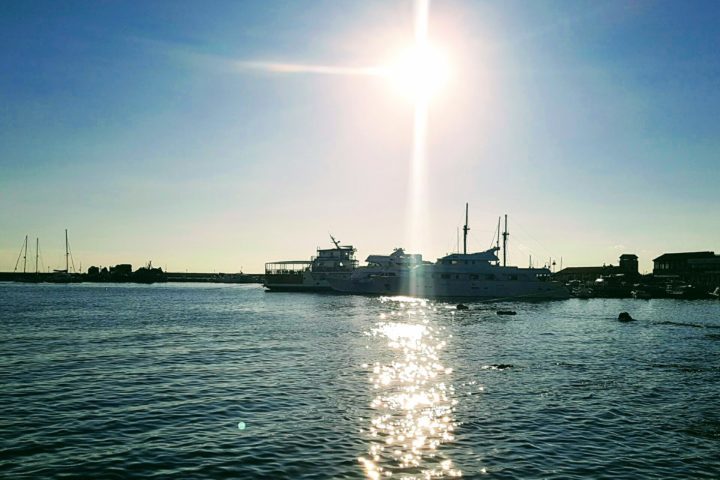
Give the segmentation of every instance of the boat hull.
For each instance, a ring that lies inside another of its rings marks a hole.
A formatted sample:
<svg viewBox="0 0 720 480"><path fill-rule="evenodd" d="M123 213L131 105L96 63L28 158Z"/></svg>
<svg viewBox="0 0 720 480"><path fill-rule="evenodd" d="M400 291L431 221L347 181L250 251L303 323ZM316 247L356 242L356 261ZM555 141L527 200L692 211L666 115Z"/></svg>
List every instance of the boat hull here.
<svg viewBox="0 0 720 480"><path fill-rule="evenodd" d="M321 273L306 271L301 274L265 274L264 286L268 291L287 292L314 292L337 293L331 286L330 280L347 278L350 273L340 272L329 272Z"/></svg>
<svg viewBox="0 0 720 480"><path fill-rule="evenodd" d="M560 283L549 281L513 281L509 282L497 281L424 281L420 279L413 284L407 277L377 277L360 280L348 279L330 281L332 288L341 293L354 294L385 295L398 295L433 298L522 299L565 299L570 298L570 292Z"/></svg>

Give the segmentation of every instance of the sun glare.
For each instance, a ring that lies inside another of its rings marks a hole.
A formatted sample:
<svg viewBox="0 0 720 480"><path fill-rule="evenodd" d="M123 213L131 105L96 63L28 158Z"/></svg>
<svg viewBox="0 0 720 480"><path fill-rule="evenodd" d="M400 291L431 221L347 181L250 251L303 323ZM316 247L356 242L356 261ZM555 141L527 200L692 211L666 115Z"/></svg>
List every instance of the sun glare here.
<svg viewBox="0 0 720 480"><path fill-rule="evenodd" d="M429 100L439 92L447 83L449 76L449 68L446 56L439 49L427 44L412 47L400 53L390 65L385 70L387 75L396 88L405 96L416 102Z"/></svg>

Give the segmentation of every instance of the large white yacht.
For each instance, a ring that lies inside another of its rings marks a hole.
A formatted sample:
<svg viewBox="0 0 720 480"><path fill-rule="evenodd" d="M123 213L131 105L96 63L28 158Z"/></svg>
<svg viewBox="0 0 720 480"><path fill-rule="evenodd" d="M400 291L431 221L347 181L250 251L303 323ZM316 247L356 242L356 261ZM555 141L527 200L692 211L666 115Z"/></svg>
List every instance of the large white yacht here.
<svg viewBox="0 0 720 480"><path fill-rule="evenodd" d="M376 272L370 270L354 278L330 282L333 289L346 293L393 295L403 295L423 297L513 299L560 299L569 298L570 294L564 285L551 280L551 271L546 268L522 268L506 265L507 223L503 235L503 266L496 254L500 249L499 245L483 252L467 253L467 205L466 208L466 223L464 227L464 244L463 253L453 253L440 258L435 263L419 262L392 268L376 268Z"/></svg>
<svg viewBox="0 0 720 480"><path fill-rule="evenodd" d="M389 255L369 255L366 260L367 266L356 268L348 277L330 279L332 289L342 293L382 293L377 291L379 283L376 279L391 279L405 277L411 269L429 262L423 262L421 254L408 254L401 248L397 248Z"/></svg>
<svg viewBox="0 0 720 480"><path fill-rule="evenodd" d="M357 261L354 257L356 250L352 245L342 245L331 236L335 248L323 249L317 249L317 255L309 260L290 260L265 263L264 287L272 291L333 291L330 285L330 280L348 278L357 265Z"/></svg>

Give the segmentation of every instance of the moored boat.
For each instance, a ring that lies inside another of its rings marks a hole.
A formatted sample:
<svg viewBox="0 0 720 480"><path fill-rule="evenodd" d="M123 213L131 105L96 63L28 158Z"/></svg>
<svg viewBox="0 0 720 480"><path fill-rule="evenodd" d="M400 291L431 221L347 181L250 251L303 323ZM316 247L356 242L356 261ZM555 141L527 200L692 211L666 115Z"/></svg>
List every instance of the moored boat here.
<svg viewBox="0 0 720 480"><path fill-rule="evenodd" d="M569 290L562 284L551 280L551 271L546 268L522 268L506 265L507 239L507 216L503 236L503 263L502 267L496 254L500 249L499 245L483 252L467 253L468 213L466 204L466 220L464 228L463 253L455 253L439 258L435 263L423 262L394 269L386 269L371 275L364 276L354 283L350 281L331 281L333 288L346 293L400 295L437 298L544 299L564 299L570 296Z"/></svg>
<svg viewBox="0 0 720 480"><path fill-rule="evenodd" d="M387 278L396 282L408 276L411 269L428 262L424 262L421 254L407 254L402 248L398 248L388 255L370 255L366 260L367 266L356 268L349 276L332 278L328 280L333 290L342 293L365 294L373 294L384 293L382 290Z"/></svg>
<svg viewBox="0 0 720 480"><path fill-rule="evenodd" d="M357 266L357 261L354 257L356 250L352 245L342 245L331 236L334 248L316 250L318 255L308 260L290 260L270 262L265 264L264 287L271 291L289 291L300 292L304 291L325 292L333 292L329 280L347 278Z"/></svg>

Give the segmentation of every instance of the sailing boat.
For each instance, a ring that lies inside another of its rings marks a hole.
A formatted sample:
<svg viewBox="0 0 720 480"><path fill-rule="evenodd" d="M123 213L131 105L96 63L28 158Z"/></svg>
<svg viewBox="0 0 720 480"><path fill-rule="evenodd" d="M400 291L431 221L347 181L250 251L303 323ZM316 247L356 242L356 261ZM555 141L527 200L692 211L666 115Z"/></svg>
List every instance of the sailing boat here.
<svg viewBox="0 0 720 480"><path fill-rule="evenodd" d="M27 271L28 241L28 234L26 236L13 272L13 273L17 273L20 258L22 257L23 261L23 266L22 275L14 278L17 281L35 283L40 282L40 277L38 268L39 258L39 238L36 238L35 263L35 270L34 274Z"/></svg>
<svg viewBox="0 0 720 480"><path fill-rule="evenodd" d="M63 283L80 282L81 278L78 276L71 273L69 269L70 263L70 254L68 236L68 232L65 228L65 258L66 262L65 269L54 269L52 274L47 280L54 283Z"/></svg>

